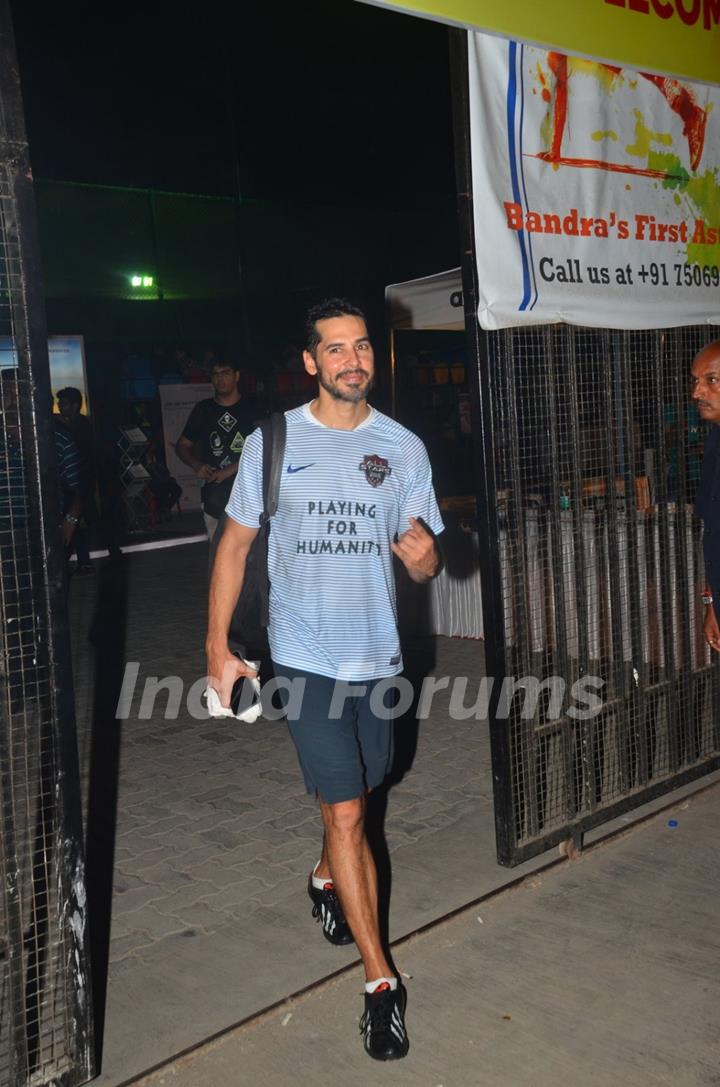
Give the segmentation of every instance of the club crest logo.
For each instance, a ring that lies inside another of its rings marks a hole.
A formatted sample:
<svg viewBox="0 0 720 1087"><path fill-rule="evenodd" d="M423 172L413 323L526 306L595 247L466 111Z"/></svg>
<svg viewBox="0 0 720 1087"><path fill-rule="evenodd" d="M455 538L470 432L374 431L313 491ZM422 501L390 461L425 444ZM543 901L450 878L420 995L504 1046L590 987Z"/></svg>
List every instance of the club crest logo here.
<svg viewBox="0 0 720 1087"><path fill-rule="evenodd" d="M210 447L212 455L216 457L222 455L223 449L223 440L217 431L213 431L210 436Z"/></svg>
<svg viewBox="0 0 720 1087"><path fill-rule="evenodd" d="M243 448L245 439L242 434L238 431L232 440L230 447L230 451L233 453L241 453Z"/></svg>
<svg viewBox="0 0 720 1087"><path fill-rule="evenodd" d="M366 478L369 484L374 487L380 486L392 471L387 460L377 455L366 455L359 466L359 470L365 473Z"/></svg>

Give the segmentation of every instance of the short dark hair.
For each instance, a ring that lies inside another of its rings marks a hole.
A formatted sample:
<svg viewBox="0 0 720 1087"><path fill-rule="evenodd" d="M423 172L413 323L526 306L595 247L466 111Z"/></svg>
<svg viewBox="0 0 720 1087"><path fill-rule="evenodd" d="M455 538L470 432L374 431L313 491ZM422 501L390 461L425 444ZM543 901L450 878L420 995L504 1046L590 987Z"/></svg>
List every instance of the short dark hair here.
<svg viewBox="0 0 720 1087"><path fill-rule="evenodd" d="M317 322L332 318L346 316L355 316L367 323L364 312L358 307L346 299L336 297L323 300L310 308L307 312L305 322L305 333L306 349L314 358L317 347L321 340L321 336L317 328Z"/></svg>
<svg viewBox="0 0 720 1087"><path fill-rule="evenodd" d="M215 369L229 369L236 373L241 373L241 367L235 362L228 359L224 359L216 358L211 364L209 369L211 374Z"/></svg>
<svg viewBox="0 0 720 1087"><path fill-rule="evenodd" d="M61 400L66 400L76 404L81 407L83 398L80 390L74 387L66 387L56 392L56 398L58 402Z"/></svg>

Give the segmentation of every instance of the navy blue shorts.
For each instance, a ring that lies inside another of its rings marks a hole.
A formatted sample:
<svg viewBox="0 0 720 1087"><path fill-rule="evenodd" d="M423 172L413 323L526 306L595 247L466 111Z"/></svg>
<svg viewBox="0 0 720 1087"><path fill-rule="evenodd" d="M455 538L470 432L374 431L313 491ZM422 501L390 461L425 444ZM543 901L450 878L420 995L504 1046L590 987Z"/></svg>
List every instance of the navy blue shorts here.
<svg viewBox="0 0 720 1087"><path fill-rule="evenodd" d="M305 680L302 698L292 696L281 686L278 693L287 714L288 725L296 750L308 793L319 797L325 803L334 804L360 797L369 789L380 785L390 770L393 759L393 721L377 717L370 708L370 699L375 686L383 680L359 681L351 685L366 692L336 699L336 709L340 713L330 720L330 711L336 686L344 682L295 669L285 665L274 664L275 676L290 681ZM300 691L299 681L294 687Z"/></svg>

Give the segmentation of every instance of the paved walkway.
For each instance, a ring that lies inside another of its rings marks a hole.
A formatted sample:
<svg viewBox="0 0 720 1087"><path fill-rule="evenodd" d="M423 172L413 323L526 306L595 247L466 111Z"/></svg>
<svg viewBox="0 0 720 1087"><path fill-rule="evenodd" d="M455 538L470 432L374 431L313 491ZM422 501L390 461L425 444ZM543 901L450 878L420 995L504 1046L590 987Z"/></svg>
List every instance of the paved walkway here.
<svg viewBox="0 0 720 1087"><path fill-rule="evenodd" d="M331 948L312 921L305 887L308 871L318 856L319 832L315 803L305 795L285 725L261 719L255 725L195 720L186 706L188 690L202 677L206 582L206 550L199 544L134 555L120 568L73 580L70 607L75 664L80 753L89 826L88 855L97 902L93 938L102 945L102 920L112 906L102 1086L113 1087L354 962L355 950ZM512 872L496 866L487 724L451 721L447 692L439 692L431 715L418 732L409 726L400 734L400 779L390 791L384 828L392 867L390 933L395 940L555 858L551 854ZM415 641L409 663L419 673L468 677L471 689L483 674L482 643L438 638ZM441 1023L448 1007L475 1008L477 979L458 945L458 960L447 975L434 977L442 998ZM352 1023L357 1011L357 978L340 981L337 995L317 995L333 1021ZM271 1079L257 1068L247 1077L215 1072L197 1083L285 1082L282 1062L292 1056L279 1045ZM127 720L115 720L115 709L125 662L138 668ZM445 1078L414 1049L413 1067L431 1087L482 1081ZM147 680L169 679L180 709L165 714L166 693L142 704ZM527 989L524 954L508 958L505 989ZM477 1005L481 1028L473 1044L485 1055L486 1004ZM408 973L417 974L409 946L397 954L398 965ZM542 931L541 922L530 915L517 922L531 933ZM413 998L418 1024L433 1011ZM262 1041L274 1051L279 1040L271 1033L254 1035ZM353 1036L347 1059L355 1067L358 1040ZM280 1040L305 1038L301 1025L298 1034L282 1029ZM333 1041L333 1059L340 1064L346 1052ZM545 1083L510 1077L496 1084ZM313 1058L325 1063L330 1043ZM114 848L114 865L100 872ZM95 954L95 965L102 975L102 954ZM326 1038L311 1023L311 1037ZM361 1061L356 1076L369 1074Z"/></svg>
<svg viewBox="0 0 720 1087"><path fill-rule="evenodd" d="M122 571L75 579L70 591L81 765L85 782L101 768L109 795L117 773L117 819L103 1084L116 1083L353 961L354 951L329 947L313 923L305 888L308 871L318 857L319 827L315 802L305 795L285 724L262 719L253 725L193 720L183 696L178 713L164 718L165 694L158 695L153 711L141 701L147 679L167 677L185 694L202 675L207 557L203 544L131 556ZM419 733L408 730L401 755L408 773L390 792L385 834L393 868L391 932L397 935L414 930L509 876L495 865L487 732L483 723L450 721L445 691ZM414 647L418 668L478 680L483 672L482 642L427 638ZM121 676L111 668L125 622L124 661L139 668L128 720L117 722L98 696L98 688L117 688ZM98 821L91 822L90 849ZM118 612L126 592L125 616Z"/></svg>
<svg viewBox="0 0 720 1087"><path fill-rule="evenodd" d="M237 1031L142 1082L143 1087L213 1087L260 1083L268 1087L341 1083L345 1087L390 1083L395 1087L595 1087L709 1087L720 1082L720 1048L718 1032L720 930L717 843L720 832L720 790L716 787L673 812L679 826L670 828L667 813L574 861L564 863L402 945L397 954L409 974L407 1025L412 1048L404 1061L386 1065L369 1063L357 1031L363 978L357 970L268 1015L263 1021Z"/></svg>

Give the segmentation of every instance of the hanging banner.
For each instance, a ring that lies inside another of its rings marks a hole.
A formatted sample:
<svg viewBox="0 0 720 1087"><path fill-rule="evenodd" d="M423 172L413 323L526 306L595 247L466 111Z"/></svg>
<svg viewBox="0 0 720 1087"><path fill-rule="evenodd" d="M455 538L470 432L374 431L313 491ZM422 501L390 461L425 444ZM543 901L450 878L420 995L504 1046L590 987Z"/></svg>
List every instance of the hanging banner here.
<svg viewBox="0 0 720 1087"><path fill-rule="evenodd" d="M720 322L720 90L475 34L468 35L472 162L480 322L485 329L560 321L600 327L645 328Z"/></svg>
<svg viewBox="0 0 720 1087"><path fill-rule="evenodd" d="M535 0L365 0L376 5L399 11L572 53L709 83L720 83L720 0L543 0L542 4Z"/></svg>

